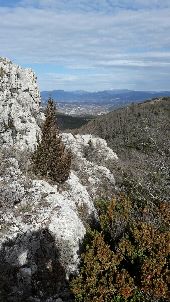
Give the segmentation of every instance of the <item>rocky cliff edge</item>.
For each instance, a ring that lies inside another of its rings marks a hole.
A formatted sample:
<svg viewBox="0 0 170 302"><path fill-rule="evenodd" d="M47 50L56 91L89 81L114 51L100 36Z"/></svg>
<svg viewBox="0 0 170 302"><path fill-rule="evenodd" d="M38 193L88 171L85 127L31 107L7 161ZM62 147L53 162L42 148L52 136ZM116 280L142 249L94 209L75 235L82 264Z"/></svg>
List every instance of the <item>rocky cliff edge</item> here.
<svg viewBox="0 0 170 302"><path fill-rule="evenodd" d="M41 134L39 123L42 118L39 112L40 97L34 73L28 69L23 69L7 60L0 58L0 197L0 265L1 277L0 296L5 295L4 290L7 281L7 292L12 301L23 301L24 297L31 301L57 301L51 297L65 301L70 301L67 292L64 299L62 278L67 281L70 275L76 271L79 261L78 252L88 224L96 215L94 201L98 198L102 198L113 195L116 189L114 176L111 171L118 165L118 157L107 145L105 140L89 135L73 135L69 133L63 133L62 138L67 148L72 150L73 157L70 178L62 185L50 182L45 179L38 179L30 170L31 151L36 146L37 136Z"/></svg>

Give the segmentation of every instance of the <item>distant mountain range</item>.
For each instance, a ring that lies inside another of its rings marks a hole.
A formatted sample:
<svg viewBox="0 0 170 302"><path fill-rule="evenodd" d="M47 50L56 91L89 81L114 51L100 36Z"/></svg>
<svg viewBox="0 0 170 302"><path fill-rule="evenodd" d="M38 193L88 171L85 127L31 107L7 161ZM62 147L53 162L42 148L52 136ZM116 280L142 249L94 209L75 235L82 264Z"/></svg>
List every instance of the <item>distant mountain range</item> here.
<svg viewBox="0 0 170 302"><path fill-rule="evenodd" d="M136 91L124 89L123 90L119 90L115 89L117 90L108 90L92 92L82 91L83 90L75 91L54 90L52 91L43 91L41 92L42 104L46 103L49 97L51 97L55 100L59 102L67 103L71 103L102 104L100 105L107 104L113 104L113 108L118 107L126 105L133 102L138 102L143 101L147 99L150 99L163 96L170 96L170 91L158 91L160 92L152 91Z"/></svg>

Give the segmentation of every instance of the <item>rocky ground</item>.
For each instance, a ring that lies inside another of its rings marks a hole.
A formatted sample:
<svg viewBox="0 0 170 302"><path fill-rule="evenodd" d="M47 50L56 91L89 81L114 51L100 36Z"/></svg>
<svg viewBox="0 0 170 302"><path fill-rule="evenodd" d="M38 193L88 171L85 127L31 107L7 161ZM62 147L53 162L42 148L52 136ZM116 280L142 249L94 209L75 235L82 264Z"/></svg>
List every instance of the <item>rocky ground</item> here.
<svg viewBox="0 0 170 302"><path fill-rule="evenodd" d="M25 70L5 59L0 59L0 140L1 144L0 151L0 272L0 301L72 301L72 296L68 287L68 277L77 271L79 260L79 250L87 227L96 216L94 201L99 198L111 197L117 190L114 177L114 169L118 168L120 164L117 156L107 145L106 141L90 135L75 135L68 133L62 134L62 139L67 149L71 149L73 160L69 179L62 185L34 175L31 168L31 154L36 145L37 137L41 135L39 124L43 119L43 115L39 113L39 107L40 99L35 76L31 70Z"/></svg>

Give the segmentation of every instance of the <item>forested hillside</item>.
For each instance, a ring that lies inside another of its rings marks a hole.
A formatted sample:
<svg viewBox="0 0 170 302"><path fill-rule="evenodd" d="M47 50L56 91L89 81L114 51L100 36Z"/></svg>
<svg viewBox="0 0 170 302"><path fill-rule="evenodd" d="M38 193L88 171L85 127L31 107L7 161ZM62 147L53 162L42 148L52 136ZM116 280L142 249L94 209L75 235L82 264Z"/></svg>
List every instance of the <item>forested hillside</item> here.
<svg viewBox="0 0 170 302"><path fill-rule="evenodd" d="M169 193L168 180L169 182L169 166L170 144L169 136L170 126L169 120L170 118L170 98L161 98L138 104L133 104L125 108L119 109L97 118L78 130L79 133L91 133L106 139L108 144L118 155L122 162L122 167L121 174L118 170L119 180L119 186L131 195L133 189L133 195L140 200L151 200L155 203L168 199Z"/></svg>

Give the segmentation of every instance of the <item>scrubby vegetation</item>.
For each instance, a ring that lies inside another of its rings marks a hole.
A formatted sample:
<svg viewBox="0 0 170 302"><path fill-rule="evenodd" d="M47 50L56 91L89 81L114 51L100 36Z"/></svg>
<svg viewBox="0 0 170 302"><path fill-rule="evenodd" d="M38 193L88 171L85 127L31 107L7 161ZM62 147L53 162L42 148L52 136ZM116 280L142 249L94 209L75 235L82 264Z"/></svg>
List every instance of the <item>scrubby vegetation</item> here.
<svg viewBox="0 0 170 302"><path fill-rule="evenodd" d="M50 178L51 180L59 182L63 182L68 179L70 171L71 161L71 153L65 150L65 147L62 141L60 136L59 131L56 125L56 110L54 102L50 99L48 102L47 108L45 114L46 118L42 128L42 134L41 141L38 142L38 146L34 153L32 158L33 162L33 169L36 174L40 174L41 176Z"/></svg>
<svg viewBox="0 0 170 302"><path fill-rule="evenodd" d="M139 104L132 104L125 108L119 109L97 118L78 130L79 133L91 133L105 139L110 147L116 152L122 164L121 173L113 171L116 180L120 180L117 184L123 192L131 195L131 198L140 202L150 200L156 204L157 204L163 200L169 200L169 189L168 185L169 179L169 167L170 145L170 139L168 141L170 125L169 121L170 113L170 98L166 97L161 99L156 99Z"/></svg>
<svg viewBox="0 0 170 302"><path fill-rule="evenodd" d="M79 128L82 126L87 124L90 120L94 119L94 116L87 115L85 116L74 116L68 115L61 113L57 113L56 115L58 126L61 131L69 130Z"/></svg>
<svg viewBox="0 0 170 302"><path fill-rule="evenodd" d="M155 212L156 220L150 212L149 206L146 205L141 213L136 212L135 205L128 199L122 196L109 202L100 200L97 204L99 216L99 225L97 229L90 229L85 239L84 246L84 251L81 256L80 274L72 280L71 287L75 295L76 301L83 302L142 302L146 301L161 302L169 301L168 290L168 263L170 255L169 244L170 236L168 214L170 209L168 203L162 203Z"/></svg>

